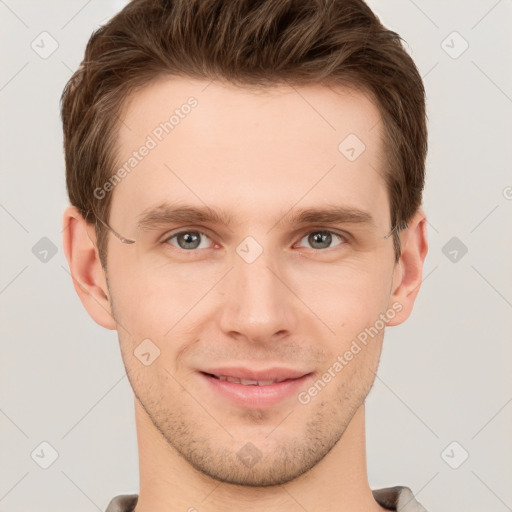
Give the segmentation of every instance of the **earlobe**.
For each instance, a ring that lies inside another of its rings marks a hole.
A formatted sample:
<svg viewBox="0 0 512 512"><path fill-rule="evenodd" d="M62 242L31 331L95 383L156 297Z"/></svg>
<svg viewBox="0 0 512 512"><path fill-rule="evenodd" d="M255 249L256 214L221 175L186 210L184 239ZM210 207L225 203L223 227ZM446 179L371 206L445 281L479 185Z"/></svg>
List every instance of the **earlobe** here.
<svg viewBox="0 0 512 512"><path fill-rule="evenodd" d="M411 314L422 280L423 266L428 250L428 245L426 227L426 216L422 209L419 209L411 220L407 229L400 234L401 240L402 251L399 262L395 265L392 293L390 297L389 307L393 307L398 313L386 324L389 326L398 325L405 321Z"/></svg>
<svg viewBox="0 0 512 512"><path fill-rule="evenodd" d="M96 243L96 237L93 225L87 223L75 206L69 206L63 213L63 235L62 239L63 247L70 271L74 287L82 303L95 322L104 327L112 330L116 329L116 323L113 316L105 274L100 261Z"/></svg>

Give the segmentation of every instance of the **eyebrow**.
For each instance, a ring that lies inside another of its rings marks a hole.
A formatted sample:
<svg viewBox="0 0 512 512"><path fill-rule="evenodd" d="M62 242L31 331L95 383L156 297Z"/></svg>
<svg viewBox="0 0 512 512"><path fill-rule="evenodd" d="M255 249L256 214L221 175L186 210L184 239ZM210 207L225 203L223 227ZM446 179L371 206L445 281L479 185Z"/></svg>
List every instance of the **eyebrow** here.
<svg viewBox="0 0 512 512"><path fill-rule="evenodd" d="M208 223L229 226L233 225L235 216L226 212L206 206L198 206L183 204L163 203L155 207L148 208L142 212L138 219L137 228L143 231L154 229L173 223ZM329 224L361 224L375 227L375 220L369 212L353 207L347 207L336 205L326 205L321 207L313 207L296 209L290 213L281 213L273 226L285 224L298 225L318 223Z"/></svg>

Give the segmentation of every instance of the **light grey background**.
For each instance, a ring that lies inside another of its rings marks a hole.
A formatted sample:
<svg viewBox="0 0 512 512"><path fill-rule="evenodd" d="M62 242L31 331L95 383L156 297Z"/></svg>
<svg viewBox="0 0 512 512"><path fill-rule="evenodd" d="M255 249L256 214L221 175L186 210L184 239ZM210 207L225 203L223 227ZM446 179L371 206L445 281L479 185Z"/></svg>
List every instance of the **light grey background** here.
<svg viewBox="0 0 512 512"><path fill-rule="evenodd" d="M413 315L405 324L387 330L378 377L367 401L368 470L371 487L408 485L428 511L512 511L512 345L511 341L512 262L512 133L511 0L372 0L370 4L385 23L403 37L425 80L428 98L430 144L424 205L428 216L430 250L425 264L424 281ZM0 264L0 512L73 510L79 512L103 511L114 494L138 492L138 467L132 394L121 359L116 333L99 327L91 320L75 294L61 244L61 214L67 204L59 106L61 90L81 60L90 33L126 3L121 0L74 0L70 1L0 0L0 101L1 115ZM43 263L37 244L45 236L55 245L57 252ZM40 32L47 31L59 47L45 59L31 47L32 41L39 53L51 51L52 40ZM39 465L51 462L51 448L40 443L47 441L59 456L46 470ZM444 246L455 236L457 246ZM462 256L461 243L469 250Z"/></svg>

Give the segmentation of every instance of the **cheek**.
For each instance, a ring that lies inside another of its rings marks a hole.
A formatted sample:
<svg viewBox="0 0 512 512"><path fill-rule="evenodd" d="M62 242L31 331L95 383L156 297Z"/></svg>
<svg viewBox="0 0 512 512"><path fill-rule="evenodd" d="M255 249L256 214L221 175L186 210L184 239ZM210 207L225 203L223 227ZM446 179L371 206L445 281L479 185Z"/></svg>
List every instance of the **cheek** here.
<svg viewBox="0 0 512 512"><path fill-rule="evenodd" d="M137 279L132 279L128 282L119 274L116 279L112 279L111 290L113 311L116 322L120 345L125 363L130 361L136 353L144 348L143 352L149 352L153 358L161 352L163 348L162 343L163 335L173 326L163 314L166 308L158 297L143 286L139 286ZM139 365L138 360L132 364Z"/></svg>
<svg viewBox="0 0 512 512"><path fill-rule="evenodd" d="M135 380L147 382L142 376L147 374L156 383L165 383L169 376L164 369L174 372L181 353L190 345L205 324L205 312L215 311L220 305L208 302L208 292L221 277L210 278L205 271L203 277L199 272L179 271L170 272L168 268L161 271L140 272L136 266L129 268L127 264L125 269L118 268L116 273L111 277L111 292L115 308L115 318L119 325L119 339L125 365L132 370ZM156 353L154 361L147 367L142 364L137 355L144 359L144 354L149 352L151 360Z"/></svg>
<svg viewBox="0 0 512 512"><path fill-rule="evenodd" d="M294 291L304 302L308 306L337 333L342 329L363 328L377 319L379 315L387 306L391 281L391 272L377 261L370 265L363 265L355 263L344 262L343 264L333 265L320 264L306 266L294 275Z"/></svg>

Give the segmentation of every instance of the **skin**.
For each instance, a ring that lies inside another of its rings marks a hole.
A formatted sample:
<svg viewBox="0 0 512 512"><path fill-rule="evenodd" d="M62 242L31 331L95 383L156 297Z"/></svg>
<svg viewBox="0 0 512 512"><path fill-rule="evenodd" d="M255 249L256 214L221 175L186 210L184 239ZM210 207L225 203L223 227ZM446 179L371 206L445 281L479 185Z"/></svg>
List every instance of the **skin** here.
<svg viewBox="0 0 512 512"><path fill-rule="evenodd" d="M386 326L399 325L409 317L421 283L427 245L425 213L420 208L401 235L402 256L395 265L392 237L384 238L391 229L388 198L384 183L383 127L377 108L363 93L314 85L298 88L282 87L259 91L179 78L164 78L133 94L125 104L118 141L119 163L126 161L160 122L193 95L199 103L115 188L109 225L136 243L126 245L109 233L107 275L99 262L94 230L72 206L64 211L63 245L77 293L93 320L107 329L117 329L123 360L134 393L141 484L136 512L183 511L365 511L383 510L372 497L367 477L365 442L365 399L375 380L384 334L384 328L307 404L300 403L295 394L269 408L239 407L210 389L197 371L208 366L238 364L252 368L284 366L312 372L313 377L304 390L325 373L357 337L395 304L401 307ZM137 230L137 217L143 210L168 199L219 208L234 215L235 224L228 226L207 223L167 225L151 231ZM355 207L371 213L375 227L350 224L293 226L277 223L290 209L323 206L327 203ZM208 230L198 249L180 249L177 238L164 241L180 227ZM338 145L351 132L364 142L366 149L353 163L338 151ZM260 256L249 265L235 249L249 235L264 249ZM146 367L133 352L147 337L160 349L160 355ZM317 229L350 232L352 242L334 236L326 249L307 236ZM260 459L251 467L242 464L236 454L250 441L258 449Z"/></svg>

